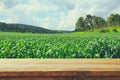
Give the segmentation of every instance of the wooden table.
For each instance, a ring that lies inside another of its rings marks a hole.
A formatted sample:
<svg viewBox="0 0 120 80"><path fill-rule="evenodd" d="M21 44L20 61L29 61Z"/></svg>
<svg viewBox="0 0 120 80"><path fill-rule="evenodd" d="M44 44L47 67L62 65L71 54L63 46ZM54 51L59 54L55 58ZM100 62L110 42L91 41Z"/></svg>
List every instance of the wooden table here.
<svg viewBox="0 0 120 80"><path fill-rule="evenodd" d="M120 59L1 59L0 62L0 80L120 80Z"/></svg>

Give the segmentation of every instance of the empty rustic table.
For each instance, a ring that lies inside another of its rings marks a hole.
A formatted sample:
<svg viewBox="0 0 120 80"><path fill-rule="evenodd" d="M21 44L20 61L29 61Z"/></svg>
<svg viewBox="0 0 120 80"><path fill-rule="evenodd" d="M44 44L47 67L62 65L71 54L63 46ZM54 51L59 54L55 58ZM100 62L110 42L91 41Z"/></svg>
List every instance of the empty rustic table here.
<svg viewBox="0 0 120 80"><path fill-rule="evenodd" d="M120 59L1 59L0 62L0 80L120 80Z"/></svg>

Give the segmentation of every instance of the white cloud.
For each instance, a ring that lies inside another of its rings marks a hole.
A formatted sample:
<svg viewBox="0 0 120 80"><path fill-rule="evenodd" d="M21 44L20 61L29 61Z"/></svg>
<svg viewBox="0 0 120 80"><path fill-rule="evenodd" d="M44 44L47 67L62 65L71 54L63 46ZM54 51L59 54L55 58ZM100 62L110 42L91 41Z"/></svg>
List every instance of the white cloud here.
<svg viewBox="0 0 120 80"><path fill-rule="evenodd" d="M113 10L112 11L111 13L115 13L120 14L120 6L119 6Z"/></svg>
<svg viewBox="0 0 120 80"><path fill-rule="evenodd" d="M116 1L118 1L118 0L114 1L114 2L112 1L113 2L109 2L109 0L91 0L93 1L87 0L76 0L72 1L70 0L66 0L69 1L70 1L75 5L75 8L73 10L69 11L67 15L62 14L61 17L61 21L59 23L58 29L62 29L73 30L75 29L75 26L76 22L80 16L85 17L85 15L89 14L94 15L100 16L106 18L107 15L108 17L108 14L112 13L110 12L116 13L120 13L120 7L119 7L115 9L113 8L113 9L111 8L110 10L109 6L110 4L110 6L112 5L116 6L116 7L119 5L115 5L114 4L117 3ZM113 3L115 3L113 4L112 3Z"/></svg>
<svg viewBox="0 0 120 80"><path fill-rule="evenodd" d="M50 26L50 22L53 21L49 18L51 17L47 17L43 19L36 17L31 18L33 19L33 21L38 23L38 25L43 26L45 28L49 28Z"/></svg>
<svg viewBox="0 0 120 80"><path fill-rule="evenodd" d="M78 11L74 10L72 12L71 10L68 14L68 15L61 14L60 18L61 16L59 24L58 29L63 30L61 29L68 30L74 30L75 26L75 24L79 16L79 15Z"/></svg>
<svg viewBox="0 0 120 80"><path fill-rule="evenodd" d="M56 10L58 8L54 5L49 5L43 4L40 2L38 1L40 0L30 0L28 4L20 4L15 7L16 9L23 10L27 12L34 12L45 11L52 10Z"/></svg>
<svg viewBox="0 0 120 80"><path fill-rule="evenodd" d="M120 15L120 5L119 7L120 0L113 0L115 1L109 0L74 0L0 0L0 14L3 15L4 15L5 19L0 18L0 21L4 21L10 23L18 23L31 24L37 26L39 26L50 29L70 30L74 30L75 28L75 24L79 17L81 16L85 17L85 15L90 14L99 16L104 17L108 16L108 14L113 13L119 13Z"/></svg>
<svg viewBox="0 0 120 80"><path fill-rule="evenodd" d="M32 17L33 23L37 23L35 24L38 25L41 27L49 29L55 29L56 31L57 27L54 27L58 25L56 24L58 21L59 20L53 17L47 16L49 17L42 18L36 17Z"/></svg>
<svg viewBox="0 0 120 80"><path fill-rule="evenodd" d="M12 8L21 3L23 0L0 0L0 2L5 6L3 7L10 9L8 8Z"/></svg>

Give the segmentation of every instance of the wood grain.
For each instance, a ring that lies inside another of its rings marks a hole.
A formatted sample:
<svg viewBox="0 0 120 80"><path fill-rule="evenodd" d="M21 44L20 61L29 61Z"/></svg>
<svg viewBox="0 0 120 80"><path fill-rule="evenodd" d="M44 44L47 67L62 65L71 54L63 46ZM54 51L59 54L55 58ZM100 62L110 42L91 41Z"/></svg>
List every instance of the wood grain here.
<svg viewBox="0 0 120 80"><path fill-rule="evenodd" d="M0 69L1 73L3 71L120 71L120 59L3 59L1 60L0 61Z"/></svg>
<svg viewBox="0 0 120 80"><path fill-rule="evenodd" d="M1 59L0 62L0 80L120 80L120 59Z"/></svg>

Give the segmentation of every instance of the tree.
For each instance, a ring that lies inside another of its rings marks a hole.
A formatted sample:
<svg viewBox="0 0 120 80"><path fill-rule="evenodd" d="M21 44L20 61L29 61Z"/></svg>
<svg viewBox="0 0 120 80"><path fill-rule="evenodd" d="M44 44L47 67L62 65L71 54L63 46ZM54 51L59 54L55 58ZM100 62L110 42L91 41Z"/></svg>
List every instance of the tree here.
<svg viewBox="0 0 120 80"><path fill-rule="evenodd" d="M86 17L84 21L85 25L84 30L90 30L90 26L89 22L87 18Z"/></svg>
<svg viewBox="0 0 120 80"><path fill-rule="evenodd" d="M7 26L6 23L0 22L0 31L6 31Z"/></svg>
<svg viewBox="0 0 120 80"><path fill-rule="evenodd" d="M107 19L107 24L110 26L120 26L120 15L118 14L111 14Z"/></svg>
<svg viewBox="0 0 120 80"><path fill-rule="evenodd" d="M94 29L98 28L98 22L99 24L98 17L97 16L93 16L93 25Z"/></svg>
<svg viewBox="0 0 120 80"><path fill-rule="evenodd" d="M86 19L88 23L87 25L89 25L90 29L93 29L93 22L92 24L93 20L93 17L90 15L86 15Z"/></svg>
<svg viewBox="0 0 120 80"><path fill-rule="evenodd" d="M76 25L76 31L83 31L84 27L85 26L83 17L80 17L77 22Z"/></svg>
<svg viewBox="0 0 120 80"><path fill-rule="evenodd" d="M101 17L94 16L88 15L86 15L85 19L82 17L79 18L76 24L76 31L83 31L92 30L105 27L107 26L105 19L104 19Z"/></svg>
<svg viewBox="0 0 120 80"><path fill-rule="evenodd" d="M107 26L106 22L102 17L98 17L97 22L98 20L98 28L102 28Z"/></svg>
<svg viewBox="0 0 120 80"><path fill-rule="evenodd" d="M119 14L115 14L114 18L115 16L115 26L120 26L120 15Z"/></svg>

